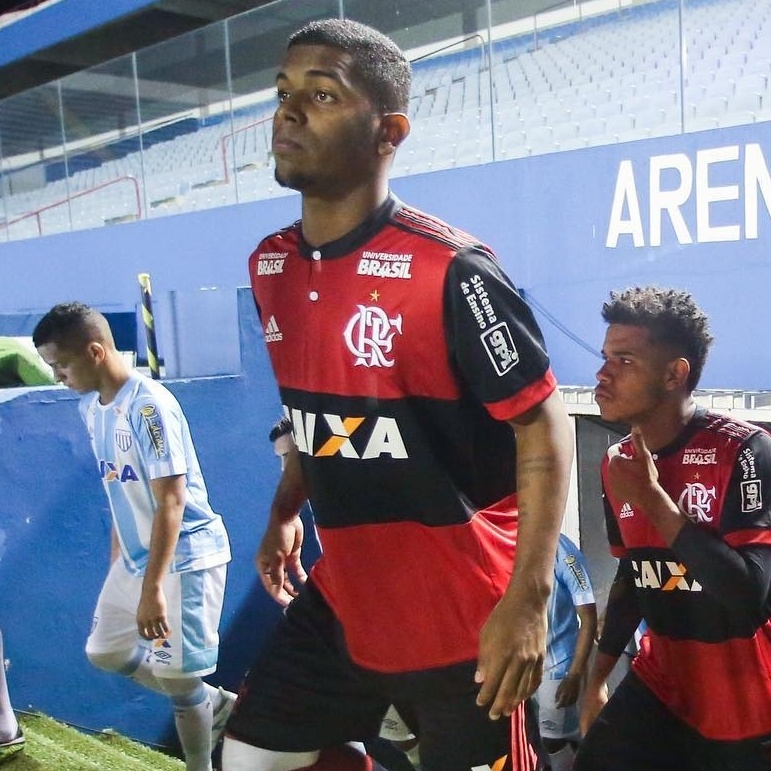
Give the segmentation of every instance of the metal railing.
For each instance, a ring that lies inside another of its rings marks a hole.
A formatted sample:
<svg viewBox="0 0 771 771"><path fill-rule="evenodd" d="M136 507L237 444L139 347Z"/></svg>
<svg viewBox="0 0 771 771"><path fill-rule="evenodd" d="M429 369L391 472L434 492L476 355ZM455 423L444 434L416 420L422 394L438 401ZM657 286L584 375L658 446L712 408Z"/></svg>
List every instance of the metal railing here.
<svg viewBox="0 0 771 771"><path fill-rule="evenodd" d="M43 235L41 217L43 213L64 205L68 205L72 200L96 193L101 190L110 186L128 181L133 183L137 207L135 217L141 220L142 210L138 179L130 175L125 175L101 184L79 192L26 213L16 218L0 224L0 230L7 229L20 222L35 217L37 223L38 235Z"/></svg>

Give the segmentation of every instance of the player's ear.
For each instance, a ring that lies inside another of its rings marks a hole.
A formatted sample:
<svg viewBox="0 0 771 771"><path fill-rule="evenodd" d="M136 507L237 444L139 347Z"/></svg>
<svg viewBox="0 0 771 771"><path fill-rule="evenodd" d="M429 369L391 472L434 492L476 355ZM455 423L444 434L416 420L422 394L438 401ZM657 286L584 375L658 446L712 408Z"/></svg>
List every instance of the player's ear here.
<svg viewBox="0 0 771 771"><path fill-rule="evenodd" d="M380 155L390 155L394 153L399 145L404 141L409 134L410 130L410 123L408 117L402 113L387 113L381 116L378 150Z"/></svg>
<svg viewBox="0 0 771 771"><path fill-rule="evenodd" d="M91 341L87 347L87 351L90 357L95 364L101 364L106 357L106 351L103 345L96 341Z"/></svg>
<svg viewBox="0 0 771 771"><path fill-rule="evenodd" d="M686 389L690 372L690 364L688 360L682 357L680 357L671 361L668 366L666 384L669 389Z"/></svg>

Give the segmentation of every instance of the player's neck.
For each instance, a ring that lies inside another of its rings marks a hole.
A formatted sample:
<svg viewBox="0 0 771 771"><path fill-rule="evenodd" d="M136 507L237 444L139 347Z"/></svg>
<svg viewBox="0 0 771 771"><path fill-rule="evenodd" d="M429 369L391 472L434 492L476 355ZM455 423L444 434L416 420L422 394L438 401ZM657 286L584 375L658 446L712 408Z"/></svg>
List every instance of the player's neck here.
<svg viewBox="0 0 771 771"><path fill-rule="evenodd" d="M388 194L387 178L377 183L354 189L339 197L329 198L307 194L303 194L302 211L302 231L305 241L311 246L322 246L341 238L353 230L375 212L384 202Z"/></svg>
<svg viewBox="0 0 771 771"><path fill-rule="evenodd" d="M662 449L672 443L680 434L693 417L697 405L689 395L686 399L677 399L668 404L659 405L650 420L640 422L636 424L641 430L646 443L652 452Z"/></svg>
<svg viewBox="0 0 771 771"><path fill-rule="evenodd" d="M101 374L98 391L100 404L104 405L112 403L120 390L123 386L128 381L130 373L121 360L108 356L103 365L105 365Z"/></svg>

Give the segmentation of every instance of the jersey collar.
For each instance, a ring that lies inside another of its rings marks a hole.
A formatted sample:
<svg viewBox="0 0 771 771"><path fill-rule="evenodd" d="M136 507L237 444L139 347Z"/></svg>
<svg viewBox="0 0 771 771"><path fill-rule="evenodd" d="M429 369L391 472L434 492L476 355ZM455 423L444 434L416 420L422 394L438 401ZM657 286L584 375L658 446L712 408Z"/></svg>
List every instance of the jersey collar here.
<svg viewBox="0 0 771 771"><path fill-rule="evenodd" d="M303 239L301 228L299 232L299 254L306 259L311 259L314 252L320 252L322 259L336 258L348 254L364 244L387 223L404 204L390 191L385 201L371 215L355 228L340 238L317 247L312 247Z"/></svg>

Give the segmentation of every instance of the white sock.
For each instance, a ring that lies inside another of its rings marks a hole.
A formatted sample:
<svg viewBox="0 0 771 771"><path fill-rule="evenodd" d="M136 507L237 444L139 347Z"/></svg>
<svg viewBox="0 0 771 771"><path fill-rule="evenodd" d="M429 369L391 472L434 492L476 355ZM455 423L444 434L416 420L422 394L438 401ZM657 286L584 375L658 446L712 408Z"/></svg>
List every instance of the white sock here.
<svg viewBox="0 0 771 771"><path fill-rule="evenodd" d="M188 680L192 690L179 692L169 683L163 683L172 700L176 730L182 747L187 771L211 771L211 735L213 714L212 701L203 682L199 680ZM185 681L174 680L174 686Z"/></svg>
<svg viewBox="0 0 771 771"><path fill-rule="evenodd" d="M572 769L575 756L575 752L572 746L568 743L555 753L549 753L550 764L552 771L569 771Z"/></svg>
<svg viewBox="0 0 771 771"><path fill-rule="evenodd" d="M2 636L0 632L0 742L10 741L15 738L19 727L17 720L13 711L7 686L4 660L3 653Z"/></svg>

